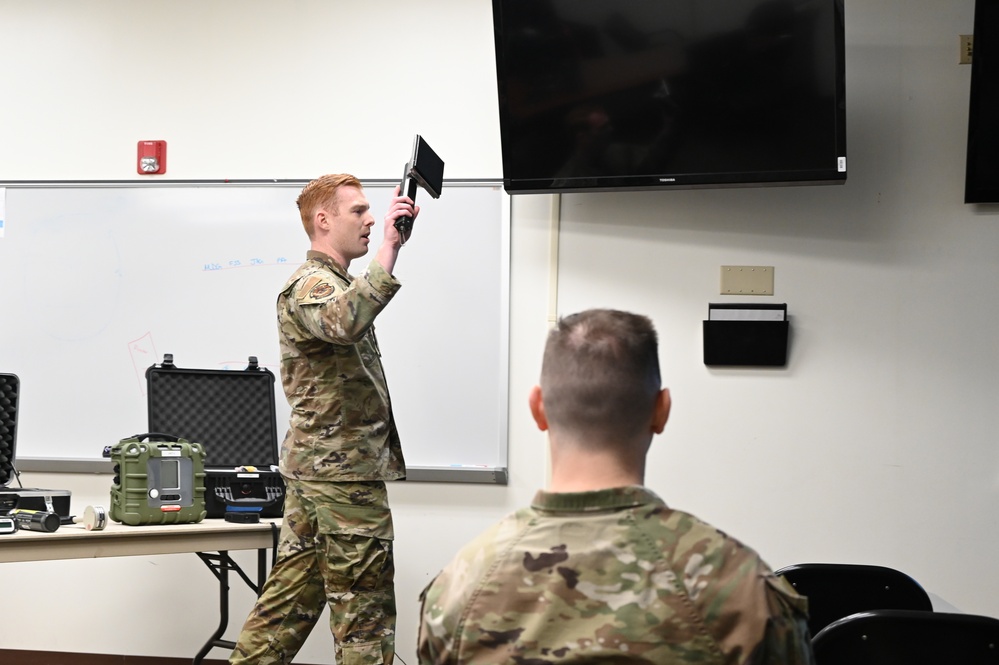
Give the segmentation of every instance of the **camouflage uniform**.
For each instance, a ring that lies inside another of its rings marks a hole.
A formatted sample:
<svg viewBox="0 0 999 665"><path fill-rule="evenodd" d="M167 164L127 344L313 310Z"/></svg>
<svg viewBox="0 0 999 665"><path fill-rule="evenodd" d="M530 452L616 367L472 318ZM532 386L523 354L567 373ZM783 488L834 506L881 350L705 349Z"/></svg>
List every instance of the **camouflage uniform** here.
<svg viewBox="0 0 999 665"><path fill-rule="evenodd" d="M282 360L282 385L291 406L290 429L281 448L280 469L287 485L284 518L277 560L256 604L246 622L230 661L231 665L289 663L309 635L325 604L329 604L338 665L377 665L393 662L396 616L394 594L393 529L384 481L404 478L405 466L372 323L401 285L375 261L355 280L332 257L310 250L307 261L291 277L278 297L278 319Z"/></svg>
<svg viewBox="0 0 999 665"><path fill-rule="evenodd" d="M278 298L278 319L282 361L281 372L284 391L291 406L291 428L282 446L280 464L283 476L294 479L344 481L393 480L406 476L399 436L392 418L389 396L373 325L374 320L400 288L400 284L375 261L355 280L332 257L310 250L306 261L288 281Z"/></svg>
<svg viewBox="0 0 999 665"><path fill-rule="evenodd" d="M640 486L577 493L538 493L531 507L510 515L466 546L424 591L418 651L420 664L495 664L638 663L661 665L673 663L806 665L814 663L807 626L807 602L772 572L754 551L689 514L670 509L654 493Z"/></svg>

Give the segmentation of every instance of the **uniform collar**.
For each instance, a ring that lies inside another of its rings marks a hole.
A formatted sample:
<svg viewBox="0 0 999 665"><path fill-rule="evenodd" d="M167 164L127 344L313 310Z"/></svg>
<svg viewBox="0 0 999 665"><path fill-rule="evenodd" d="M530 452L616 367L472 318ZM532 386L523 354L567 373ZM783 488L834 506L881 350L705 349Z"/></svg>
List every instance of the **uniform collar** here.
<svg viewBox="0 0 999 665"><path fill-rule="evenodd" d="M311 249L307 251L307 260L312 260L320 262L336 272L346 277L350 277L347 269L331 256L321 251Z"/></svg>
<svg viewBox="0 0 999 665"><path fill-rule="evenodd" d="M618 509L634 507L655 502L662 502L658 496L646 487L636 485L591 491L556 493L541 490L535 496L531 506L537 510L546 511L582 511L586 512Z"/></svg>

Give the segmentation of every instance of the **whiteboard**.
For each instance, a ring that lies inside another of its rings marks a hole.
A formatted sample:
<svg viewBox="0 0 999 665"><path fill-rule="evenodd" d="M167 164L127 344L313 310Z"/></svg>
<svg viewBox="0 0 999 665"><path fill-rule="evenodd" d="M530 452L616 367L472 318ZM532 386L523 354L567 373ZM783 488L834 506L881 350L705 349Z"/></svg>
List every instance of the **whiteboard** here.
<svg viewBox="0 0 999 665"><path fill-rule="evenodd" d="M180 368L243 369L250 355L280 377L275 305L277 294L309 249L295 203L304 182L294 184L131 186L126 184L0 188L5 214L0 243L0 370L21 378L16 458L99 459L105 447L133 434L147 431L146 369L169 353ZM375 323L407 465L412 468L505 470L508 371L509 203L498 184L447 184L437 201L421 191L416 200L422 209L410 241L401 250L394 272L403 286ZM374 256L393 183L365 182L365 189L377 221L369 254L351 263L350 272L357 276ZM289 409L278 378L275 383L279 440L287 430Z"/></svg>

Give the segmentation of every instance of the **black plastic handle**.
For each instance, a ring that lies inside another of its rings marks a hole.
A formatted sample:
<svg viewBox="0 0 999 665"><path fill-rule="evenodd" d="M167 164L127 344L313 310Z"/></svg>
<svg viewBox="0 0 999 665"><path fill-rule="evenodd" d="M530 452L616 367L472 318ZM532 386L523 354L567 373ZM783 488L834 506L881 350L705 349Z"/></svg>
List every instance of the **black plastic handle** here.
<svg viewBox="0 0 999 665"><path fill-rule="evenodd" d="M136 434L128 438L134 438L140 441L147 439L151 442L156 441L177 442L181 441L181 437L175 436L170 434L153 432L155 433L150 433Z"/></svg>
<svg viewBox="0 0 999 665"><path fill-rule="evenodd" d="M404 170L404 175L400 185L400 196L407 196L415 203L418 187L418 182L412 174L412 163L407 163ZM413 219L407 215L396 219L394 226L403 237L403 242L407 239L411 232L413 225Z"/></svg>

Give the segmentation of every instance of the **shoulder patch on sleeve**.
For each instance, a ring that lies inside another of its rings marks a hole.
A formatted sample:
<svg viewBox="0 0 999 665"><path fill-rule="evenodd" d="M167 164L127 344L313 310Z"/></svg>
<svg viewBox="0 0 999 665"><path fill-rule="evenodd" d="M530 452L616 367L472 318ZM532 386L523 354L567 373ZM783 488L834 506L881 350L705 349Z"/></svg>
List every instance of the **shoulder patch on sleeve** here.
<svg viewBox="0 0 999 665"><path fill-rule="evenodd" d="M296 299L303 304L307 304L323 302L335 293L335 287L328 281L319 275L313 275L304 279L296 289Z"/></svg>
<svg viewBox="0 0 999 665"><path fill-rule="evenodd" d="M315 285L309 290L308 297L315 299L321 299L327 297L333 293L333 287L329 284L324 282Z"/></svg>

